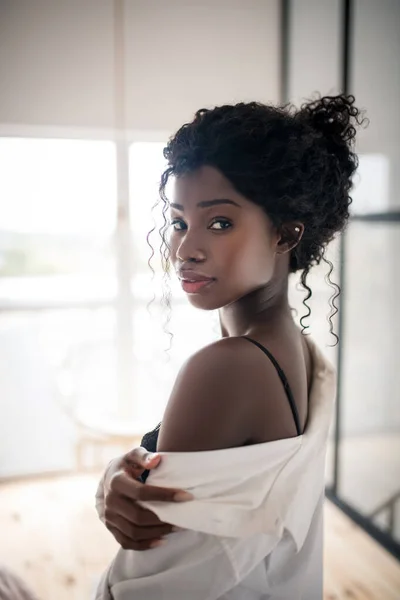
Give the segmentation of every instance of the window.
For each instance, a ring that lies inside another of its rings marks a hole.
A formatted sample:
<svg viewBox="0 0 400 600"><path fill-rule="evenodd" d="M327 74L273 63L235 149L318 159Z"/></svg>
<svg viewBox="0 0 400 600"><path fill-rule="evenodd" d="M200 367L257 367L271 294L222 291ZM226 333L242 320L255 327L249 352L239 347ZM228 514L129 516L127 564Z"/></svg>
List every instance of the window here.
<svg viewBox="0 0 400 600"><path fill-rule="evenodd" d="M117 209L116 166L115 145L110 141L54 139L0 138L0 378L2 383L1 406L4 418L0 427L1 455L9 457L0 463L0 475L12 475L66 468L72 465L71 444L75 435L71 420L58 402L55 392L54 380L58 367L90 344L90 357L98 356L95 378L89 370L82 389L80 410L110 410L110 403L114 397L109 390L115 383L116 312L114 306L118 288L115 273L114 239ZM20 448L29 448L29 452L21 455ZM54 448L54 452L47 453L48 446ZM91 380L91 391L86 385Z"/></svg>
<svg viewBox="0 0 400 600"><path fill-rule="evenodd" d="M114 145L107 141L62 140L42 139L0 138L0 275L2 279L1 300L26 298L36 302L41 297L45 300L109 298L115 293L113 243L113 236L116 220L116 174Z"/></svg>

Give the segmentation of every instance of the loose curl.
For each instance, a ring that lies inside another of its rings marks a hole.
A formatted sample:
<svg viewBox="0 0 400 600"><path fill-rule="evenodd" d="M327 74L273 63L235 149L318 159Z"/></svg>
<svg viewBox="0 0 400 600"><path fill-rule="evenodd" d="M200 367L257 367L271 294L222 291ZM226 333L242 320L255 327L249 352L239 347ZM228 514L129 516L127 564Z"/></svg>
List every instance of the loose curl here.
<svg viewBox="0 0 400 600"><path fill-rule="evenodd" d="M164 223L160 230L162 242L160 251L165 275L170 271L169 248L166 236L168 225L166 215L169 205L165 192L167 183L171 175L178 177L194 171L204 165L215 167L230 181L238 192L262 208L278 230L287 222L296 221L304 224L304 234L298 245L290 252L289 273L301 272L301 284L307 293L303 302L308 312L300 320L303 333L308 327L302 322L312 314L308 301L313 293L306 281L311 268L324 260L329 266L327 281L335 291L330 300L331 312L329 319L331 333L339 340L334 332L332 319L338 310L335 303L340 293L340 287L331 281L333 265L325 256L326 247L338 232L343 231L349 218L349 207L352 201L349 193L352 186L352 177L359 163L354 150L356 126L364 124L361 111L354 106L355 98L351 95L322 96L305 103L298 110L291 104L278 107L255 102L218 106L212 109L199 109L192 121L183 125L170 139L163 152L168 166L162 175L159 190L160 197L153 210L162 202ZM170 293L165 300L170 309Z"/></svg>

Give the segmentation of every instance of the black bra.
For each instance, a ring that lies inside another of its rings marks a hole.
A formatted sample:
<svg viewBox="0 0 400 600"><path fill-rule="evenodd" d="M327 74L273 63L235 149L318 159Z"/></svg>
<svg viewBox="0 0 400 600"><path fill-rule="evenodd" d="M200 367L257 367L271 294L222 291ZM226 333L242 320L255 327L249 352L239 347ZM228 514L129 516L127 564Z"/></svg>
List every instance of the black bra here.
<svg viewBox="0 0 400 600"><path fill-rule="evenodd" d="M298 412L290 386L286 376L284 372L272 354L263 346L258 342L246 336L240 336L254 344L260 348L268 357L276 369L279 376L281 380L290 404L294 419L298 436L301 435L300 425Z"/></svg>

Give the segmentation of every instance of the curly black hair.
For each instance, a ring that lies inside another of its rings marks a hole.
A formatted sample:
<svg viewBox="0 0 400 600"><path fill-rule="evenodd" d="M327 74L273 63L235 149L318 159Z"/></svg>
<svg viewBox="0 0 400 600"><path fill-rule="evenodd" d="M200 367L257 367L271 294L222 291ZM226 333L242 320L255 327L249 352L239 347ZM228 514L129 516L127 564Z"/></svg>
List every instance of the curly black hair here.
<svg viewBox="0 0 400 600"><path fill-rule="evenodd" d="M170 175L178 177L206 165L217 168L243 196L262 207L277 228L291 221L304 223L304 234L299 244L290 253L290 273L301 271L301 283L307 293L304 303L308 311L301 319L302 331L308 328L302 322L312 313L307 301L312 297L312 290L307 284L307 277L312 267L324 260L330 267L327 281L336 290L330 301L332 311L329 317L331 333L338 339L333 330L332 318L337 312L335 301L341 292L339 286L330 280L334 265L324 257L326 248L338 232L343 231L349 218L349 207L352 201L349 193L352 186L352 177L359 163L354 150L356 126L365 123L361 111L354 106L355 97L342 94L335 96L325 96L306 102L298 110L291 104L278 107L255 102L218 106L214 108L197 110L192 121L183 125L170 139L163 152L167 162L167 168L162 175L159 190L160 197L154 208L163 202L164 225L160 230L162 240L161 251L164 273L168 276L170 270L168 242L165 235L168 228L166 214L169 205L165 190ZM170 307L170 293L163 297L165 304Z"/></svg>

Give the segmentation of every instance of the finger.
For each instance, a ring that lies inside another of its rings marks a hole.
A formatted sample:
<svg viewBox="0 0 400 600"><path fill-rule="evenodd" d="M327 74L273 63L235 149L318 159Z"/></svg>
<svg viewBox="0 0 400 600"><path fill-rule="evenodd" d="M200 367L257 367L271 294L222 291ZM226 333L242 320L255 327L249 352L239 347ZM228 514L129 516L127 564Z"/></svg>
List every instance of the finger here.
<svg viewBox="0 0 400 600"><path fill-rule="evenodd" d="M124 550L125 549L131 549L132 540L131 540L126 536L117 528L114 526L110 524L106 523L107 528Z"/></svg>
<svg viewBox="0 0 400 600"><path fill-rule="evenodd" d="M178 488L171 488L155 486L144 484L137 489L137 500L144 501L153 501L176 502L186 502L194 499L194 496L185 490Z"/></svg>
<svg viewBox="0 0 400 600"><path fill-rule="evenodd" d="M120 469L113 474L110 480L109 485L110 494L113 493L124 496L132 500L136 500L138 493L138 489L145 484L127 474L124 469Z"/></svg>
<svg viewBox="0 0 400 600"><path fill-rule="evenodd" d="M134 508L135 509L134 513L135 513L133 518L134 522L141 526L145 526L150 527L161 526L166 524L152 511L142 507L137 503L135 503ZM131 503L127 500L128 504Z"/></svg>
<svg viewBox="0 0 400 600"><path fill-rule="evenodd" d="M164 541L159 539L155 540L149 540L141 542L136 542L130 539L126 536L118 529L112 526L108 528L116 540L121 546L124 550L128 550L145 551L153 548L162 543L166 543Z"/></svg>
<svg viewBox="0 0 400 600"><path fill-rule="evenodd" d="M129 452L123 457L123 461L124 465L129 467L131 470L136 471L141 473L145 470L151 469L157 467L161 460L161 456L156 453L152 453L148 451L143 447L139 447L134 449Z"/></svg>
<svg viewBox="0 0 400 600"><path fill-rule="evenodd" d="M118 471L111 476L110 486L110 490L133 500L150 501L168 501L173 502L193 499L192 495L177 488L168 488L148 485L131 478L125 471Z"/></svg>
<svg viewBox="0 0 400 600"><path fill-rule="evenodd" d="M139 504L121 496L110 494L106 502L105 513L109 513L111 519L113 514L118 514L125 518L129 522L136 525L147 527L164 525L164 522L161 521L156 514L151 511L140 506Z"/></svg>
<svg viewBox="0 0 400 600"><path fill-rule="evenodd" d="M107 527L112 527L117 529L127 538L134 542L149 541L158 539L173 532L173 526L169 524L165 524L161 526L151 527L144 527L133 524L120 515L113 515L106 523Z"/></svg>

